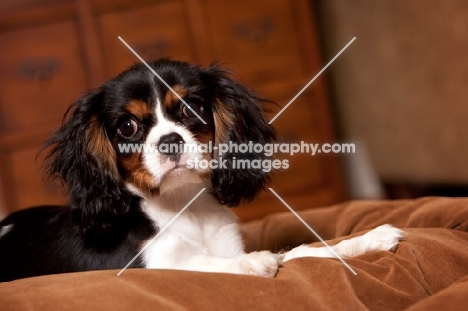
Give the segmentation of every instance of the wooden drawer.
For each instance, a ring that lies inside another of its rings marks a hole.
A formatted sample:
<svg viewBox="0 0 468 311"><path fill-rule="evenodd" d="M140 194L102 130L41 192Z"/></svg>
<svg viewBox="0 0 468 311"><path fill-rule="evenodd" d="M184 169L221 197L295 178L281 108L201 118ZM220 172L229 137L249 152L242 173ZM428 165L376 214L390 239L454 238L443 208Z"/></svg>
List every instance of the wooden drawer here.
<svg viewBox="0 0 468 311"><path fill-rule="evenodd" d="M207 63L218 59L238 74L243 82L255 87L263 86L259 93L281 105L285 105L306 82L322 68L310 0L230 1L204 0L111 0L51 2L43 6L30 3L15 6L17 12L10 17L4 12L0 13L0 83L0 171L4 193L10 210L41 204L61 203L66 200L43 187L39 169L34 160L40 137L49 129L59 125L64 112L70 103L89 87L96 87L103 75L111 78L139 60L116 38L121 35L146 61L162 57ZM343 192L336 157L323 155L313 157L307 154L290 156L282 155L277 157L289 159L289 169L275 172L272 186L293 208L298 209L334 203L343 199ZM328 107L328 100L324 94L325 86L320 79L274 122L283 142L332 142L334 137ZM242 220L259 218L268 213L288 210L268 191L258 199L235 210ZM74 23L80 23L79 32Z"/></svg>
<svg viewBox="0 0 468 311"><path fill-rule="evenodd" d="M289 163L289 168L274 172L270 187L278 193L295 209L299 210L316 206L335 203L341 200L340 188L333 184L337 168L337 156L332 154L324 154L318 153L313 156L309 153L300 153L292 155L279 153L273 156L279 159L287 159ZM330 129L322 122L324 101L322 85L318 84L311 86L305 91L275 120L273 124L279 135L279 142L288 144L305 142L311 144L320 144L333 142L329 138ZM268 190L251 203L242 205L234 210L241 220L245 221L260 218L267 214L278 212L287 211L283 204ZM269 119L275 116L278 111L291 100L308 81L300 81L296 83L290 83L262 88L258 92L264 97L272 100L282 107L275 108L275 113L268 113Z"/></svg>
<svg viewBox="0 0 468 311"><path fill-rule="evenodd" d="M71 104L72 100L81 94L87 87L85 79L76 30L73 22L63 22L57 24L0 33L0 82L0 131L5 133L33 131L58 126L67 107Z"/></svg>
<svg viewBox="0 0 468 311"><path fill-rule="evenodd" d="M51 185L53 184L44 185L42 179L41 164L42 166L42 157L36 161L36 154L40 145L39 143L35 146L31 146L25 149L22 149L3 155L3 160L8 164L3 166L5 193L10 211L46 204L64 204L66 200L59 185Z"/></svg>
<svg viewBox="0 0 468 311"><path fill-rule="evenodd" d="M300 144L302 140L306 143L320 143L320 132L315 125L317 116L314 112L316 109L316 103L312 90L307 90L286 110L275 120L273 124L279 135L279 143L292 144L296 143ZM282 171L275 172L273 180L272 187L276 187L284 192L290 192L294 193L303 190L315 188L320 185L323 179L321 167L323 166L321 162L322 158L318 155L313 156L308 153L300 153L292 155L284 153L279 153L274 156L280 159L285 159L289 161L289 168ZM299 85L286 85L286 86L274 88L273 87L265 88L261 93L263 96L275 101L278 105L283 106L287 103L296 95ZM267 116L271 119L277 113L272 113ZM281 109L277 108L275 112L277 112Z"/></svg>
<svg viewBox="0 0 468 311"><path fill-rule="evenodd" d="M302 76L306 71L303 52L300 47L300 30L296 24L294 8L292 2L287 0L255 1L248 0L230 1L205 0L207 27L212 38L212 43L214 59L218 59L227 64L232 64L233 70L238 73L242 80L251 83L260 82L265 83L271 81L282 80Z"/></svg>
<svg viewBox="0 0 468 311"><path fill-rule="evenodd" d="M158 59L162 57L170 57L177 60L193 61L193 53L191 47L191 42L186 19L186 13L182 1L167 1L145 8L140 8L129 11L108 13L104 14L99 17L99 23L100 31L108 74L112 77L118 74L123 70L135 63L140 62L122 42L117 38L120 36L144 59L147 61Z"/></svg>

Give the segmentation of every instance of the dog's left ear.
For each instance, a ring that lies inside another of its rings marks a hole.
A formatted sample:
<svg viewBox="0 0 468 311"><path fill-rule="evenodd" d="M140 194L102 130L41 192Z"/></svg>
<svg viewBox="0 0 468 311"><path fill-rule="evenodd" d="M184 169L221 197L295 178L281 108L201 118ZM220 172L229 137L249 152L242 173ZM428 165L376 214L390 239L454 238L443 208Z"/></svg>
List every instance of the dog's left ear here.
<svg viewBox="0 0 468 311"><path fill-rule="evenodd" d="M45 174L50 179L59 179L66 184L74 217L81 227L84 233L96 236L108 233L116 224L118 216L128 211L133 197L125 188L117 169L115 152L110 143L103 124L99 117L102 113L103 98L101 89L97 89L83 96L72 105L66 115L67 117L63 124L45 144L42 150L47 148L49 152L44 162Z"/></svg>
<svg viewBox="0 0 468 311"><path fill-rule="evenodd" d="M214 94L214 100L212 108L215 126L215 145L224 144L234 144L238 146L242 144L266 144L276 141L276 132L265 118L263 105L266 101L247 88L240 84L230 77L230 72L215 65L211 65L207 70L210 79L209 84ZM262 153L248 152L244 153L231 150L220 156L218 152L214 152L214 159L223 161L227 168L212 169L212 180L213 194L221 204L229 206L237 206L243 201L250 201L262 191L270 180L269 171L263 169L264 161L271 161L271 158ZM240 164L239 160L247 160L250 164L240 168Z"/></svg>

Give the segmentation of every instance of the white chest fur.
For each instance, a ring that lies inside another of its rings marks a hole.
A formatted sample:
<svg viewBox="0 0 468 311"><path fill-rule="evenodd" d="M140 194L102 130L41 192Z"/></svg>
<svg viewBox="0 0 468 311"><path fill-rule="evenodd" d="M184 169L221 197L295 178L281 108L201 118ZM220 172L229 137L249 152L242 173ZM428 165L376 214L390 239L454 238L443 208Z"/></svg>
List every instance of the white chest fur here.
<svg viewBox="0 0 468 311"><path fill-rule="evenodd" d="M243 245L236 217L230 209L217 203L210 194L204 193L199 197L181 214L170 224L166 226L189 201L194 195L190 192L183 195L165 199L160 198L144 200L142 208L159 229L158 235L142 244L142 248L149 243L143 254L143 259L147 268L160 268L193 269L188 258L192 258L197 255L207 255L221 257L233 257L243 254Z"/></svg>

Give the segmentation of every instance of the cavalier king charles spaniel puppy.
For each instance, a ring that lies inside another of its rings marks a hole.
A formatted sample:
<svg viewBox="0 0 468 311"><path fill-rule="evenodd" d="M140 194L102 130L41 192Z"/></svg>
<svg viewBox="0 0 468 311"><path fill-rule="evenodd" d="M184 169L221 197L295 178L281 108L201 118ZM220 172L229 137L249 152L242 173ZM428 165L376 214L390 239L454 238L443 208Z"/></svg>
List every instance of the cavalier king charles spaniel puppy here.
<svg viewBox="0 0 468 311"><path fill-rule="evenodd" d="M220 155L218 149L200 151L196 148L187 151L182 148L157 148L169 145L199 145L211 143L215 146L231 142L238 144L253 142L263 144L275 142L276 134L265 118L262 99L233 79L229 72L215 65L205 68L187 63L163 59L149 64L174 91L176 95L149 70L143 65L135 65L100 87L87 93L70 107L62 125L43 148L49 152L44 164L46 175L63 182L69 192L69 206L42 206L15 212L0 223L0 281L50 274L107 269L122 269L144 248L131 264L130 268L157 268L258 275L272 277L283 262L294 258L307 256L334 257L327 247L314 248L302 245L280 255L267 251L245 253L239 226L235 214L228 208L253 199L269 182L269 174L260 168L234 169L232 160L236 157L252 160L266 160L266 155L259 153L239 154L233 151ZM391 250L403 235L402 231L388 225L384 225L361 236L343 241L332 248L341 256L350 257L374 250ZM219 159L225 162L223 168L197 167L188 164L197 161ZM155 239L158 234L203 187L207 189ZM133 152L122 152L124 146L147 146Z"/></svg>

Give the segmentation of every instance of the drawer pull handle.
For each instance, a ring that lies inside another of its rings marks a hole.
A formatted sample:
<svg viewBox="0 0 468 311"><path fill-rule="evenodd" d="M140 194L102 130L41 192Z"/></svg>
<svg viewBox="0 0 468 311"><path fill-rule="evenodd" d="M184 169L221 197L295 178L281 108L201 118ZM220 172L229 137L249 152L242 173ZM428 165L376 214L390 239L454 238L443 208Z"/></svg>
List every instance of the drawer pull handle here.
<svg viewBox="0 0 468 311"><path fill-rule="evenodd" d="M51 81L54 75L57 71L59 67L59 61L55 58L48 58L44 59L40 59L32 60L25 61L19 64L18 69L20 76L37 84L42 85L47 83Z"/></svg>

